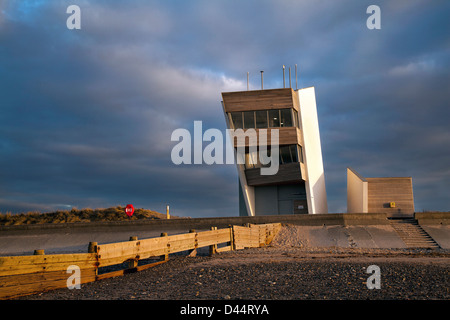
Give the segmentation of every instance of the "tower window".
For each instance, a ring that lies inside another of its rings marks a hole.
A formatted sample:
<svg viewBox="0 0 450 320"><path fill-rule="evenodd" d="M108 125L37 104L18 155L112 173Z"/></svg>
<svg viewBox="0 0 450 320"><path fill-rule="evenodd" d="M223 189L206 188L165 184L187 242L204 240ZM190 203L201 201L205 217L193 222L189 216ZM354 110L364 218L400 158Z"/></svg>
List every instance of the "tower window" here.
<svg viewBox="0 0 450 320"><path fill-rule="evenodd" d="M231 124L234 129L266 128L287 127L298 127L298 113L295 109L289 108L284 109L260 110L254 111L232 112L229 113Z"/></svg>
<svg viewBox="0 0 450 320"><path fill-rule="evenodd" d="M266 110L263 110L259 111L255 111L256 121L256 128L266 128L268 127L267 112Z"/></svg>
<svg viewBox="0 0 450 320"><path fill-rule="evenodd" d="M232 112L230 113L231 117L232 125L234 129L243 129L243 121L242 112Z"/></svg>
<svg viewBox="0 0 450 320"><path fill-rule="evenodd" d="M243 111L244 117L244 129L255 128L255 112L253 111L245 111L244 113Z"/></svg>
<svg viewBox="0 0 450 320"><path fill-rule="evenodd" d="M269 127L280 127L280 110L270 110L268 111L269 117Z"/></svg>
<svg viewBox="0 0 450 320"><path fill-rule="evenodd" d="M292 144L294 145L283 145L279 146L279 165L286 164L296 162L303 162L302 151L302 147L298 145ZM269 166L271 164L263 165L259 158L259 150L251 152L246 151L245 156L245 168L247 169L265 167ZM269 146L267 150L267 156L270 157L271 155L271 146Z"/></svg>
<svg viewBox="0 0 450 320"><path fill-rule="evenodd" d="M281 109L280 112L280 126L283 127L292 127L292 115L291 110L294 110L292 109Z"/></svg>

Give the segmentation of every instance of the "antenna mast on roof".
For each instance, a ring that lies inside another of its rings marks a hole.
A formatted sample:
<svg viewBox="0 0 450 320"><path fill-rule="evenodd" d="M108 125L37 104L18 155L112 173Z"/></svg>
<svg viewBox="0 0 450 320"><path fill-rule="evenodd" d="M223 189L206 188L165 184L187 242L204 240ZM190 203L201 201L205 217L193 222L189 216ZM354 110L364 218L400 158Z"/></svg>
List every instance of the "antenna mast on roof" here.
<svg viewBox="0 0 450 320"><path fill-rule="evenodd" d="M261 73L261 90L265 89L264 88L263 83L263 75L264 71L260 71Z"/></svg>
<svg viewBox="0 0 450 320"><path fill-rule="evenodd" d="M289 67L289 87L292 88L291 81L291 67Z"/></svg>
<svg viewBox="0 0 450 320"><path fill-rule="evenodd" d="M247 72L247 91L249 91L249 72Z"/></svg>

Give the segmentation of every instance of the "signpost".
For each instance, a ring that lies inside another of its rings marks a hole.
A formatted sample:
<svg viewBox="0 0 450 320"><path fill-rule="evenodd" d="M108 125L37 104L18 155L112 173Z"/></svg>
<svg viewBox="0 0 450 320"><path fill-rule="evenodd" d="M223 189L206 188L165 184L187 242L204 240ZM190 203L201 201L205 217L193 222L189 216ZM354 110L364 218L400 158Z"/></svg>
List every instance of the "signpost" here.
<svg viewBox="0 0 450 320"><path fill-rule="evenodd" d="M128 204L125 209L125 212L130 219L134 212L134 208L132 204Z"/></svg>

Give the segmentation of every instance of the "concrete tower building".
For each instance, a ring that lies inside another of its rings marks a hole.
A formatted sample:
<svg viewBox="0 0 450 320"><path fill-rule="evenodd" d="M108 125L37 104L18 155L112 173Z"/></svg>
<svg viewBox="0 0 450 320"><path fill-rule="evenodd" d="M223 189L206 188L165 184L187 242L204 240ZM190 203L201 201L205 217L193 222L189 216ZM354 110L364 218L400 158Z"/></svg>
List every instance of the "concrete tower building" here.
<svg viewBox="0 0 450 320"><path fill-rule="evenodd" d="M288 214L305 214L328 213L327 201L318 120L314 87L296 90L289 88L232 92L222 92L222 102L227 126L233 134L231 142L236 151L242 141L238 139L238 135L245 135L250 129L260 137L260 133L267 129L267 140L261 139L245 139L245 157L245 163L237 164L239 179L239 210L241 216ZM266 166L258 155L261 148L269 154L274 153L276 145L279 153L279 164L276 174L264 175L261 170ZM278 129L278 145L271 141L272 129Z"/></svg>

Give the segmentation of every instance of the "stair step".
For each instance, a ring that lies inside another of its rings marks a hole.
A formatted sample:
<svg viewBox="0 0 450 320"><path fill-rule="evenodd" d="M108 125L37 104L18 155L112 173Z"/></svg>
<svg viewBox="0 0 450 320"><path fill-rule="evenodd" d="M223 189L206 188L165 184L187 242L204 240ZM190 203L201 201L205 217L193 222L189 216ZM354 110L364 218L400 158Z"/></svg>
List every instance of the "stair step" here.
<svg viewBox="0 0 450 320"><path fill-rule="evenodd" d="M407 247L422 248L439 248L439 246L429 234L419 225L415 219L390 219L390 223L393 228L397 233L406 245Z"/></svg>
<svg viewBox="0 0 450 320"><path fill-rule="evenodd" d="M434 244L434 242L428 241L405 241L406 243L411 244Z"/></svg>
<svg viewBox="0 0 450 320"><path fill-rule="evenodd" d="M425 242L411 242L405 241L405 244L408 245L423 245L432 246L436 245L435 243Z"/></svg>

